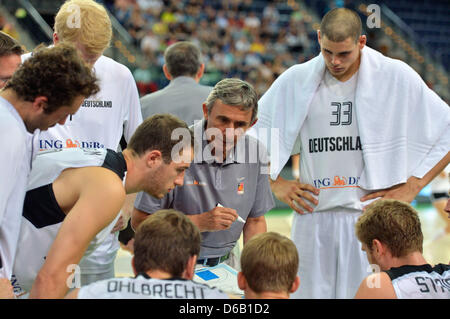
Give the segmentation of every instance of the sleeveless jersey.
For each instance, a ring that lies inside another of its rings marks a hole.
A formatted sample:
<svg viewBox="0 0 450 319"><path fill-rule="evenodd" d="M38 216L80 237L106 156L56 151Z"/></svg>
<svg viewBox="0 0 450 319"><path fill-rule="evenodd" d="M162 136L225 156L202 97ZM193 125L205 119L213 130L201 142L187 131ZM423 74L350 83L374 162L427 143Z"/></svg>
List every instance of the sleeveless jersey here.
<svg viewBox="0 0 450 319"><path fill-rule="evenodd" d="M17 252L13 270L13 279L15 292L29 291L37 274L44 263L47 253L56 237L60 227L66 216L57 203L53 191L52 184L62 171L68 168L76 168L92 166L104 167L113 171L124 181L126 171L126 163L122 154L106 149L88 149L75 148L47 151L39 153L34 161L25 198ZM119 218L119 213L114 221L98 233L87 249L85 255L91 253L108 235Z"/></svg>
<svg viewBox="0 0 450 319"><path fill-rule="evenodd" d="M78 294L78 299L228 299L228 295L217 288L211 288L207 285L179 278L165 279L158 279L149 277L146 273L142 273L134 278L114 278L96 282L86 286L81 287Z"/></svg>
<svg viewBox="0 0 450 319"><path fill-rule="evenodd" d="M334 78L327 70L313 99L310 109L302 127L293 152L300 147L300 182L310 184L321 190L318 198L319 204L314 207L315 212L335 210L337 208L342 208L354 211L361 211L363 206L359 200L366 192L359 187L359 179L364 167L361 144L355 111L355 92L358 75L357 71L347 82L341 82Z"/></svg>
<svg viewBox="0 0 450 319"><path fill-rule="evenodd" d="M142 123L142 116L139 95L133 75L127 67L106 56L100 56L93 66L93 70L99 81L100 91L84 100L80 108L75 115L69 117L64 125L57 125L39 134L34 147L35 151L76 147L85 148L101 148L117 150L120 145L122 134L126 142L130 140L137 127ZM119 247L118 232L108 236L97 251L82 259L79 264L83 274L101 273L108 270L114 262ZM22 56L24 61L31 53Z"/></svg>
<svg viewBox="0 0 450 319"><path fill-rule="evenodd" d="M428 264L417 266L408 265L396 268L392 268L386 272L390 278L398 299L450 299L450 265L439 264L434 267Z"/></svg>

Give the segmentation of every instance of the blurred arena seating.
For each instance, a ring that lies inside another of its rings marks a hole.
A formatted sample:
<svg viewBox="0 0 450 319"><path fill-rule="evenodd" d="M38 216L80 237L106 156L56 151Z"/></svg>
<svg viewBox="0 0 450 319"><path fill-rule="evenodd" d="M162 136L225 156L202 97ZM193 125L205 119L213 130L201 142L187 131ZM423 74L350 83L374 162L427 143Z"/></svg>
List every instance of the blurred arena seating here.
<svg viewBox="0 0 450 319"><path fill-rule="evenodd" d="M377 29L366 29L369 45L389 56L401 59L412 66L444 100L449 101L448 78L450 29L449 24L450 3L446 0L425 1L417 0L379 1L307 0L301 1L287 0L223 0L97 0L109 9L113 21L114 37L111 47L106 54L129 66L135 76L141 95L147 94L163 87L168 83L161 70L164 49L173 42L183 40L195 41L202 49L206 71L201 83L213 85L225 77L238 77L252 83L261 96L276 77L293 64L304 62L317 54L319 49L316 38L316 32L322 15L333 7L346 6L359 12L364 22L369 13L365 10L368 4L375 3L381 6L383 26ZM17 35L33 40L21 42L30 50L39 43L51 43L51 37L54 15L64 0L0 0L6 15L11 19L8 25L17 25Z"/></svg>

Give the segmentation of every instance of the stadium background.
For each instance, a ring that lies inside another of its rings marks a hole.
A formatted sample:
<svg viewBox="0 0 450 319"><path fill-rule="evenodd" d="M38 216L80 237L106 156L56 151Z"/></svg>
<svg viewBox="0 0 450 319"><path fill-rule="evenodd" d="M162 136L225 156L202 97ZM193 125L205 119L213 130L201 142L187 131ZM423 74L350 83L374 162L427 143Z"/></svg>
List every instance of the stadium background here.
<svg viewBox="0 0 450 319"><path fill-rule="evenodd" d="M202 51L206 68L201 83L213 86L224 77L237 77L252 83L260 96L266 91L279 74L291 66L308 60L319 52L316 34L322 16L330 9L344 6L360 13L368 40L367 44L388 56L402 60L412 66L438 95L449 104L450 94L448 79L450 62L450 0L390 0L349 1L343 0L289 0L285 1L247 0L96 0L108 8L113 26L113 39L110 47L104 54L129 67L134 76L141 96L162 88L169 83L162 73L163 53L166 47L175 41L188 40L197 43ZM0 0L0 29L14 37L30 52L40 43L52 44L54 16L64 0ZM425 240L424 255L430 263L448 263L450 259L450 236L437 236L445 225L431 205L429 198L430 190L428 186L422 190L413 203L420 213ZM268 229L290 236L291 210L283 203L277 201L277 207L267 214ZM118 276L130 274L129 253L121 250L116 261L116 272ZM290 162L281 173L285 177L291 177ZM368 9L376 5L375 11ZM380 24L373 26L373 22Z"/></svg>

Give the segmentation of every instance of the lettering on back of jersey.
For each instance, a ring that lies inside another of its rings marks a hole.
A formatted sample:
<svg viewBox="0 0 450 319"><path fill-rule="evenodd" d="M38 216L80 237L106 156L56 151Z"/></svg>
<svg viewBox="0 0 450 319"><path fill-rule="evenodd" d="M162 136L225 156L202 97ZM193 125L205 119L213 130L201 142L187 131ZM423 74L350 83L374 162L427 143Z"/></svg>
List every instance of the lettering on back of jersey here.
<svg viewBox="0 0 450 319"><path fill-rule="evenodd" d="M156 298L177 299L204 299L206 286L194 285L188 285L177 282L157 283L145 283L128 281L128 282L117 280L112 280L107 282L107 293L125 293L148 296Z"/></svg>

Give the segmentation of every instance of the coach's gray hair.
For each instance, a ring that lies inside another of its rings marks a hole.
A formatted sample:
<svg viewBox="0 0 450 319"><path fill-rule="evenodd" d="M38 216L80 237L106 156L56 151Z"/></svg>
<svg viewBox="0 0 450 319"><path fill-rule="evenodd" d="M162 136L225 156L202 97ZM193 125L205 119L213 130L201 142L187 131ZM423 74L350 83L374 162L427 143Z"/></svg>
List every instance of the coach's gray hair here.
<svg viewBox="0 0 450 319"><path fill-rule="evenodd" d="M240 107L241 110L245 110L252 109L253 111L251 120L252 122L256 119L258 108L258 96L252 85L245 81L235 78L228 78L222 80L216 84L206 100L206 106L209 114L217 100L221 100L223 104Z"/></svg>

